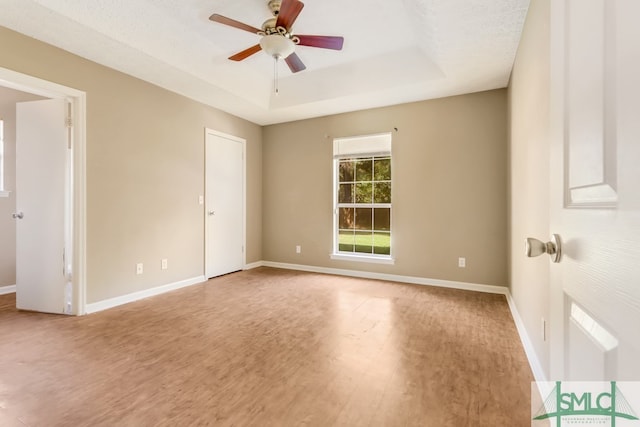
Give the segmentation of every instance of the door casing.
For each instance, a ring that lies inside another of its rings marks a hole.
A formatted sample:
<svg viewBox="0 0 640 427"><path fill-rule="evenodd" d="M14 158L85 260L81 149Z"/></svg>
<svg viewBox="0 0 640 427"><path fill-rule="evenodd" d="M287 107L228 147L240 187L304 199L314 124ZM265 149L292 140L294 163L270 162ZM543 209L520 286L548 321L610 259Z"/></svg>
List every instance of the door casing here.
<svg viewBox="0 0 640 427"><path fill-rule="evenodd" d="M0 85L9 88L49 98L67 99L72 104L72 139L70 172L72 177L70 194L72 195L71 212L67 212L71 219L71 228L72 276L72 293L73 291L71 314L81 315L85 314L86 296L86 93L79 90L0 67Z"/></svg>

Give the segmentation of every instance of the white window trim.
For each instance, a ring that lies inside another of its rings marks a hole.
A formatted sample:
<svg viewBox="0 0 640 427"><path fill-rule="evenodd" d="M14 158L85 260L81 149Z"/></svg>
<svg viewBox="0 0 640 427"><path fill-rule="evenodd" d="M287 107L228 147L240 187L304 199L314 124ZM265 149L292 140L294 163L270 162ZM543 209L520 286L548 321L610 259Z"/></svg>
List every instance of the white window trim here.
<svg viewBox="0 0 640 427"><path fill-rule="evenodd" d="M347 138L337 138L333 140L334 156L332 160L333 164L333 247L330 255L330 259L335 260L350 261L391 265L395 264L394 250L393 245L393 234L391 229L391 255L338 252L338 203L337 199L338 193L338 164L340 159L355 157L367 157L388 156L392 157L391 148L391 133L384 133L382 134L369 135ZM370 143L367 149L366 146L368 140ZM393 181L393 167L392 169L392 183ZM390 208L393 209L393 201Z"/></svg>
<svg viewBox="0 0 640 427"><path fill-rule="evenodd" d="M330 254L330 259L335 260L351 261L371 263L382 264L389 264L391 265L395 264L395 258L388 256L368 254L350 254L342 252L336 252Z"/></svg>

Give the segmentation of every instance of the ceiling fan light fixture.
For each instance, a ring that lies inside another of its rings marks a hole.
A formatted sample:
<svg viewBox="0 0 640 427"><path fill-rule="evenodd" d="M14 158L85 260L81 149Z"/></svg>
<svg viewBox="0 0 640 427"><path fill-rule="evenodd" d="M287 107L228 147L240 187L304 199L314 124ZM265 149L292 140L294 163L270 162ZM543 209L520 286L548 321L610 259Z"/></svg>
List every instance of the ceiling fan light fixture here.
<svg viewBox="0 0 640 427"><path fill-rule="evenodd" d="M271 34L263 36L260 42L260 45L263 51L275 58L286 58L294 52L295 48L295 43L288 37L278 34Z"/></svg>

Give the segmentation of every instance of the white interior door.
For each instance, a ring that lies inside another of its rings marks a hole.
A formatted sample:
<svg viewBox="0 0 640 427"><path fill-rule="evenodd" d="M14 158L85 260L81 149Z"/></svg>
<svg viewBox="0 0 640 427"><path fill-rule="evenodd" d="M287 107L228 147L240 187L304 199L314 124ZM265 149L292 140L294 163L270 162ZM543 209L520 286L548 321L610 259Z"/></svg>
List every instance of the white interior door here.
<svg viewBox="0 0 640 427"><path fill-rule="evenodd" d="M561 234L563 242L563 260L551 268L552 321L551 326L551 377L555 380L640 380L640 248L640 42L640 3L636 0L552 0L551 5L552 152L551 157L551 232Z"/></svg>
<svg viewBox="0 0 640 427"><path fill-rule="evenodd" d="M65 313L65 286L67 281L65 271L65 235L68 230L66 217L68 168L67 130L65 126L66 101L60 98L16 104L16 212L17 216L16 245L16 304L19 309L53 313Z"/></svg>
<svg viewBox="0 0 640 427"><path fill-rule="evenodd" d="M208 278L236 271L242 270L245 264L244 247L244 216L244 151L245 141L241 139L208 130L206 136L206 199L205 216L206 220L205 265L205 273Z"/></svg>

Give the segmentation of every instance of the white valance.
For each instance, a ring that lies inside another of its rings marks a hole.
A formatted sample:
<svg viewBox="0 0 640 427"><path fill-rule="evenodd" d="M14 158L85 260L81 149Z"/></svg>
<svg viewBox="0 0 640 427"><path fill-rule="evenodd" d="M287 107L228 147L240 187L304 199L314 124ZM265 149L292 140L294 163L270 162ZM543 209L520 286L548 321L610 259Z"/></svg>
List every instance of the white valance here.
<svg viewBox="0 0 640 427"><path fill-rule="evenodd" d="M343 138L335 138L333 141L333 151L334 157L360 156L391 155L391 133L378 134Z"/></svg>

